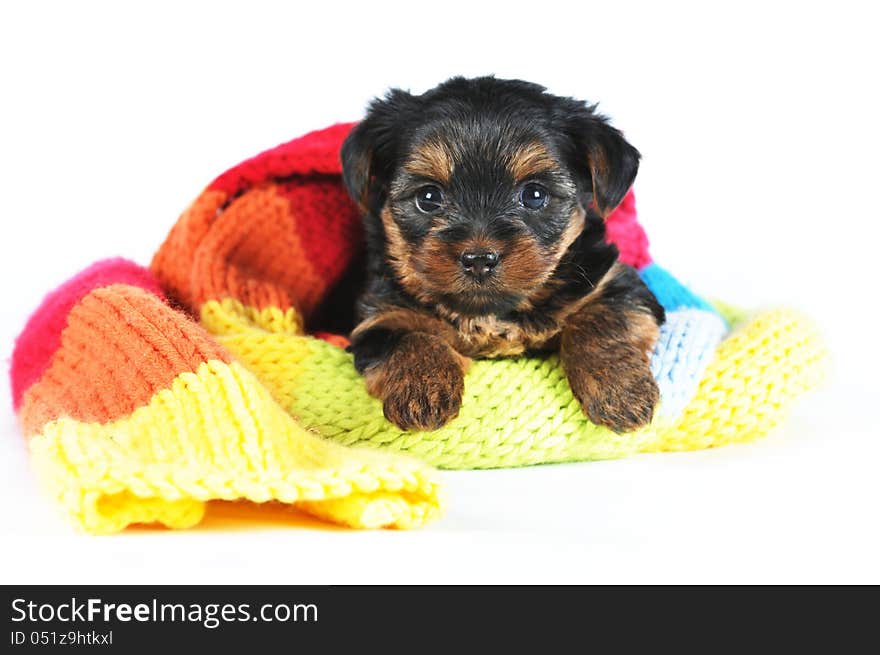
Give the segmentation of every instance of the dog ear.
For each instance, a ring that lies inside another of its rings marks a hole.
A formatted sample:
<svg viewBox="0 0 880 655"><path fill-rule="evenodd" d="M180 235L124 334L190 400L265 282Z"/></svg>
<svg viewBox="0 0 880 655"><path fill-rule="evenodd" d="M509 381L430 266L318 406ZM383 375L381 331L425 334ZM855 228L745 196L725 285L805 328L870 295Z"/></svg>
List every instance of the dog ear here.
<svg viewBox="0 0 880 655"><path fill-rule="evenodd" d="M567 113L570 133L576 145L576 157L581 163L585 154L592 183L592 201L599 214L604 217L616 208L632 185L638 171L640 156L638 150L627 141L619 130L611 126L605 117L594 112L596 107L578 103L577 109L569 105Z"/></svg>
<svg viewBox="0 0 880 655"><path fill-rule="evenodd" d="M341 148L341 158L343 170L343 181L350 195L359 205L363 212L376 211L384 204L388 184L394 172L394 168L399 155L399 143L406 122L417 99L408 92L398 89L391 89L384 98L372 100L365 119L352 129Z"/></svg>

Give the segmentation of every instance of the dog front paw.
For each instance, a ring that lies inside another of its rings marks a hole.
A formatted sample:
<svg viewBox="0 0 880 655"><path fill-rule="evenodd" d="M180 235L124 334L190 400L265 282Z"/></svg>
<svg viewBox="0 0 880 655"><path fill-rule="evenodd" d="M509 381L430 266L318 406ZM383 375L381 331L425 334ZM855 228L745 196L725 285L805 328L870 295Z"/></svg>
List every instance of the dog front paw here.
<svg viewBox="0 0 880 655"><path fill-rule="evenodd" d="M417 382L410 382L410 387L406 389L399 389L387 395L383 403L384 416L403 430L434 430L440 428L458 415L461 404L461 387L453 383L422 379Z"/></svg>
<svg viewBox="0 0 880 655"><path fill-rule="evenodd" d="M589 419L618 433L630 432L650 423L660 399L659 389L650 369L650 355L659 337L659 326L663 319L663 310L632 269L615 265L613 278L595 301L586 305L582 311L573 316L563 332L560 354L572 391ZM607 299L601 294L610 294Z"/></svg>
<svg viewBox="0 0 880 655"><path fill-rule="evenodd" d="M609 387L605 387L588 396L579 399L585 414L596 424L605 426L618 433L624 433L636 430L650 423L660 398L659 390L655 380L650 374L631 378Z"/></svg>
<svg viewBox="0 0 880 655"><path fill-rule="evenodd" d="M649 424L653 417L654 411L660 399L659 389L647 365L640 361L624 362L607 370L592 370L583 366L572 367L568 372L569 382L573 393L588 418L596 424L605 426L618 433L630 432Z"/></svg>
<svg viewBox="0 0 880 655"><path fill-rule="evenodd" d="M440 428L458 415L462 400L464 381L462 358L447 344L439 338L425 334L408 334L403 337L392 352L375 368L366 372L368 388L371 394L382 399L384 416L403 430L434 430Z"/></svg>

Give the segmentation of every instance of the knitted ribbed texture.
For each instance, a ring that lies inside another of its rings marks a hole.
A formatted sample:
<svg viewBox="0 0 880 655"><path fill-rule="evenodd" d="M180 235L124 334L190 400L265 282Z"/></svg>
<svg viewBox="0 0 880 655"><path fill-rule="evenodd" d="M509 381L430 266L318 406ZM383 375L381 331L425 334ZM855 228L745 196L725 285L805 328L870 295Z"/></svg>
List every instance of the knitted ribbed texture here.
<svg viewBox="0 0 880 655"><path fill-rule="evenodd" d="M694 449L750 440L766 434L785 417L794 399L820 382L827 356L813 324L793 311L775 310L753 315L701 298L652 261L631 191L607 220L609 239L618 245L624 262L635 267L669 313L651 362L663 398L651 426L622 436L588 422L571 392L557 357L477 361L469 368L460 415L443 428L429 433L406 433L384 419L380 402L369 396L340 335L307 332L316 312L358 257L361 246L361 219L341 184L338 151L351 125L337 125L268 150L221 175L184 211L150 265L167 296L201 322L201 326L171 309L150 289L149 276L132 264L116 260L68 283L43 303L17 342L12 371L16 402L40 471L62 506L87 530L107 533L134 522L157 522L181 528L199 521L205 501L215 498L285 501L326 519L358 527L412 527L437 515L440 506L432 471L417 460L387 451L398 451L445 468L485 468L620 457L639 452Z"/></svg>
<svg viewBox="0 0 880 655"><path fill-rule="evenodd" d="M696 394L675 423L667 428L661 427L645 446L646 451L691 450L753 440L764 436L787 417L792 401L820 384L827 373L828 354L821 336L813 323L800 313L785 308L760 312L737 326L732 335L721 343L702 377Z"/></svg>
<svg viewBox="0 0 880 655"><path fill-rule="evenodd" d="M155 278L140 266L118 258L103 261L90 266L49 294L43 300L40 311L31 316L18 339L12 356L11 369L14 373L11 378L14 409L19 409L24 391L36 382L41 377L58 348L61 331L66 324L69 312L82 297L95 288L108 284L123 283L141 286L161 296L161 290Z"/></svg>
<svg viewBox="0 0 880 655"><path fill-rule="evenodd" d="M443 468L492 468L554 462L616 458L647 450L677 450L709 447L733 441L747 441L766 434L785 417L793 399L820 381L825 349L812 324L794 312L779 310L760 314L738 327L710 359L707 346L719 340L724 326L716 315L706 328L688 329L689 323L700 321L693 311L672 320L685 331L671 330L658 346L666 357L654 358L656 374L666 403L677 405L675 412L661 412L650 427L621 436L588 421L573 396L557 357L474 361L467 373L461 414L439 430L423 433L404 432L384 418L380 401L368 395L361 377L354 368L351 355L337 346L283 328L278 321L268 324L235 301L208 302L202 310L202 322L230 352L260 379L278 400L301 424L345 445L364 445L407 452ZM678 385L670 383L670 375L677 375Z"/></svg>
<svg viewBox="0 0 880 655"><path fill-rule="evenodd" d="M362 528L392 527L415 528L439 513L437 481L429 469L415 460L378 452L343 448L307 432L274 402L267 391L241 365L213 360L203 363L195 373L180 374L171 385L126 418L104 424L64 418L46 424L30 444L36 466L52 494L78 526L92 533L115 532L133 523L158 522L173 528L191 527L203 517L205 501L244 499L259 503L276 500L337 523Z"/></svg>
<svg viewBox="0 0 880 655"><path fill-rule="evenodd" d="M652 373L659 386L662 401L658 413L658 418L673 419L677 417L696 392L699 383L715 354L715 350L727 332L727 326L721 317L713 312L689 309L667 311L666 322L661 328L659 339L651 358Z"/></svg>
<svg viewBox="0 0 880 655"><path fill-rule="evenodd" d="M23 394L19 411L35 464L52 495L80 528L95 533L115 532L133 523L159 522L170 527L189 527L202 519L205 501L246 499L254 502L281 501L328 520L354 527L417 527L438 514L440 505L434 472L416 459L368 450L344 448L310 433L275 402L268 390L226 352L219 343L194 322L169 307L148 288L126 284L104 284L133 264L116 261L100 263L51 295L33 317L39 324L60 326L56 348L42 374ZM71 305L63 326L56 317L58 308ZM273 310L265 310L261 316L272 326ZM60 303L64 295L76 294L72 303ZM20 341L18 357L23 357L26 339ZM104 275L91 275L97 266Z"/></svg>

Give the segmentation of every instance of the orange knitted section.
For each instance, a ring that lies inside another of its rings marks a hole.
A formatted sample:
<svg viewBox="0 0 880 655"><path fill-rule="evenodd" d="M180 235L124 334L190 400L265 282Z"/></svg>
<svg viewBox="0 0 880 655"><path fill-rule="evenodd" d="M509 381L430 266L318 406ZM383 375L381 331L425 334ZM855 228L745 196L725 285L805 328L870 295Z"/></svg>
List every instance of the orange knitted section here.
<svg viewBox="0 0 880 655"><path fill-rule="evenodd" d="M227 192L209 189L203 192L183 213L166 238L163 244L154 256L151 266L152 272L157 278L165 291L177 300L194 311L198 309L191 291L193 274L192 264L197 250L228 198Z"/></svg>
<svg viewBox="0 0 880 655"><path fill-rule="evenodd" d="M194 290L199 306L210 299L236 298L245 305L261 309L275 307L284 310L294 306L304 314L309 314L325 290L325 282L315 274L314 266L306 259L289 200L281 195L275 185L252 190L233 201L217 219L211 231L205 238L194 262L194 277L200 284Z"/></svg>
<svg viewBox="0 0 880 655"><path fill-rule="evenodd" d="M181 372L195 372L201 363L210 360L230 361L230 357L201 327L167 306L159 297L138 287L126 285L112 285L91 291L71 311L61 336L60 345L45 373L24 395L20 413L25 433L29 435L39 432L47 422L65 415L84 422L107 422L130 414L137 408L146 404L159 390L167 388Z"/></svg>
<svg viewBox="0 0 880 655"><path fill-rule="evenodd" d="M219 192L208 190L182 218L153 261L152 270L173 294L195 313L206 301L235 298L245 305L259 309L274 307L284 310L294 307L303 315L309 315L326 292L328 279L318 273L306 254L289 198L285 197L274 184L265 184L237 197L220 211L217 205Z"/></svg>

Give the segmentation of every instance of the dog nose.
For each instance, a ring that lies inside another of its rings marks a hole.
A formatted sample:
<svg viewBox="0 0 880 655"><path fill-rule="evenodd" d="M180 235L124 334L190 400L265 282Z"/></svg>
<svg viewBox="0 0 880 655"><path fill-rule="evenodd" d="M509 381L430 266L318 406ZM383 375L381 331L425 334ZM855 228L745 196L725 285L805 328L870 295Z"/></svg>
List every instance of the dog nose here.
<svg viewBox="0 0 880 655"><path fill-rule="evenodd" d="M470 250L462 253L460 257L461 264L465 272L476 277L481 278L489 275L498 264L500 257L498 253L494 251L482 250Z"/></svg>

